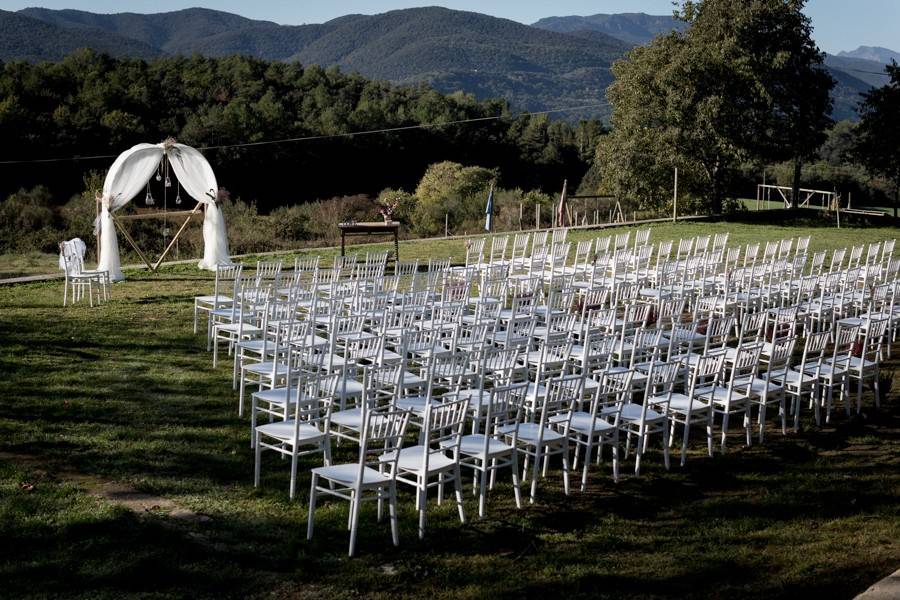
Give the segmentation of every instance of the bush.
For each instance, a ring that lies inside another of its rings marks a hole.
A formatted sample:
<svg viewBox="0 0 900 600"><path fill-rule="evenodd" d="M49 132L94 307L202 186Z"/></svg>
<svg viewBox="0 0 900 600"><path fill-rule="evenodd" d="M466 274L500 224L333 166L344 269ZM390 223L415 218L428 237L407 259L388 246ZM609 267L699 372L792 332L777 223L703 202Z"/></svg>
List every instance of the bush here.
<svg viewBox="0 0 900 600"><path fill-rule="evenodd" d="M413 228L419 233L425 235L439 235L443 230L446 216L451 230L456 231L479 213L477 207L480 201L482 215L489 185L491 181L497 178L497 171L478 167L466 167L458 163L447 161L430 165L417 186L415 195L418 200L413 220Z"/></svg>
<svg viewBox="0 0 900 600"><path fill-rule="evenodd" d="M283 206L276 209L270 214L275 239L279 242L284 243L312 239L312 234L310 231L310 212L306 205L294 205L290 206Z"/></svg>
<svg viewBox="0 0 900 600"><path fill-rule="evenodd" d="M57 219L52 206L52 197L46 186L37 186L29 190L21 189L0 202L0 250L7 252L11 251L22 252L34 251L53 252L57 250L59 241L62 241L57 223Z"/></svg>

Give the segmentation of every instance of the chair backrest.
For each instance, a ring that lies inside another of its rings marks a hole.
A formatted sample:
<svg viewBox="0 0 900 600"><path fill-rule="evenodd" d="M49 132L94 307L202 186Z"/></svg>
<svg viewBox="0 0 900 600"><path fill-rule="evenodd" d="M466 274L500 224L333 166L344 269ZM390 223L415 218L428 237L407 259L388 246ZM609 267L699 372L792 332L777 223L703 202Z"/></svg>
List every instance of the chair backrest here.
<svg viewBox="0 0 900 600"><path fill-rule="evenodd" d="M715 234L713 241L713 251L721 250L725 249L730 235L730 233L728 232L721 233Z"/></svg>
<svg viewBox="0 0 900 600"><path fill-rule="evenodd" d="M313 273L318 270L321 257L318 255L313 255L305 256L301 255L294 258L294 271L304 273Z"/></svg>
<svg viewBox="0 0 900 600"><path fill-rule="evenodd" d="M474 239L466 239L465 242L466 251L465 266L472 266L477 265L482 262L483 258L485 242L485 238L476 238Z"/></svg>
<svg viewBox="0 0 900 600"><path fill-rule="evenodd" d="M867 326L864 331L864 335L861 352L861 368L865 367L864 361L881 362L882 348L885 342L885 336L892 314L884 317L880 317L870 316L867 321Z"/></svg>
<svg viewBox="0 0 900 600"><path fill-rule="evenodd" d="M760 358L763 347L762 341L749 344L745 344L738 347L735 351L731 367L728 386L728 396L727 401L731 401L736 381L745 376L755 376L759 369Z"/></svg>
<svg viewBox="0 0 900 600"><path fill-rule="evenodd" d="M392 479L396 477L399 452L410 416L409 411L394 409L390 406L370 408L364 402L363 409L359 449L358 472L356 480L357 486L361 487L364 480L363 475L366 467L387 467L387 472Z"/></svg>
<svg viewBox="0 0 900 600"><path fill-rule="evenodd" d="M422 465L422 472L428 473L431 460L436 457L444 457L449 451L458 461L459 455L459 448L462 440L469 402L469 397L458 399L445 399L440 404L428 402L425 409L420 440L423 454Z"/></svg>
<svg viewBox="0 0 900 600"><path fill-rule="evenodd" d="M765 327L768 317L768 313L763 311L751 313L746 313L742 315L739 328L738 345L760 341L764 339Z"/></svg>
<svg viewBox="0 0 900 600"><path fill-rule="evenodd" d="M66 279L70 276L77 276L81 275L84 269L83 262L79 256L72 254L63 254L62 256L65 269L64 268Z"/></svg>
<svg viewBox="0 0 900 600"><path fill-rule="evenodd" d="M631 398L631 385L634 373L632 369L616 371L608 371L602 374L599 383L591 400L590 412L592 420L590 430L594 429L596 420L602 416L617 426L619 422L623 405Z"/></svg>
<svg viewBox="0 0 900 600"><path fill-rule="evenodd" d="M727 316L723 318L720 317L709 319L706 327L704 352L724 348L729 338L735 322L734 317Z"/></svg>
<svg viewBox="0 0 900 600"><path fill-rule="evenodd" d="M512 260L523 259L528 249L528 243L530 239L530 233L519 233L514 236L511 257Z"/></svg>
<svg viewBox="0 0 900 600"><path fill-rule="evenodd" d="M282 268L282 261L258 261L256 267L256 278L263 281L275 280L279 278Z"/></svg>
<svg viewBox="0 0 900 600"><path fill-rule="evenodd" d="M233 282L240 277L242 273L243 265L236 263L216 264L214 291L214 295L218 303L219 297L225 294L227 289L227 293L233 293Z"/></svg>
<svg viewBox="0 0 900 600"><path fill-rule="evenodd" d="M301 372L296 382L292 382L293 377L289 367L288 375L286 379L287 393L289 397L293 394L294 398L294 437L297 438L300 424L312 425L324 432L328 432L336 394L337 378L324 375L322 371L306 372Z"/></svg>
<svg viewBox="0 0 900 600"><path fill-rule="evenodd" d="M484 382L489 377L495 386L508 384L518 379L517 374L525 368L519 365L519 361L524 349L520 347L501 348L485 345L476 352L479 388L484 389Z"/></svg>
<svg viewBox="0 0 900 600"><path fill-rule="evenodd" d="M657 251L657 262L664 262L669 260L674 242L673 240L666 240L658 242Z"/></svg>
<svg viewBox="0 0 900 600"><path fill-rule="evenodd" d="M646 398L642 405L640 425L646 423L646 413L651 404L650 399L652 399L652 404L663 414L667 414L672 395L674 391L676 382L683 367L683 362L679 360L672 360L665 362L653 360L647 375L646 384Z"/></svg>
<svg viewBox="0 0 900 600"><path fill-rule="evenodd" d="M693 397L697 388L705 383L720 381L726 355L724 351L720 350L701 355L693 366L691 372L690 382L688 388L688 396ZM690 411L694 403L691 403L688 410Z"/></svg>
<svg viewBox="0 0 900 600"><path fill-rule="evenodd" d="M651 232L651 228L639 230L635 233L635 248L644 246L648 244Z"/></svg>
<svg viewBox="0 0 900 600"><path fill-rule="evenodd" d="M832 335L830 331L822 331L818 332L809 332L806 334L803 353L799 369L801 380L807 374L817 378L825 358L825 352Z"/></svg>
<svg viewBox="0 0 900 600"><path fill-rule="evenodd" d="M612 236L602 236L595 239L595 253L598 255L607 253L610 251L612 242Z"/></svg>
<svg viewBox="0 0 900 600"><path fill-rule="evenodd" d="M562 434L567 437L573 409L581 400L584 381L584 375L563 375L547 381L547 389L539 411L537 411L539 430L537 445L541 445L544 433L552 419L555 426L563 429Z"/></svg>
<svg viewBox="0 0 900 600"><path fill-rule="evenodd" d="M769 352L768 361L768 367L765 374L766 380L775 379L783 379L790 366L790 361L792 357L797 338L796 336L784 337L786 338L776 339L772 344Z"/></svg>
<svg viewBox="0 0 900 600"><path fill-rule="evenodd" d="M483 453L487 455L491 436L498 437L502 434L512 437L514 448L519 426L522 421L524 404L527 387L527 383L522 382L495 387L491 389L486 403L484 407L485 414L484 443Z"/></svg>

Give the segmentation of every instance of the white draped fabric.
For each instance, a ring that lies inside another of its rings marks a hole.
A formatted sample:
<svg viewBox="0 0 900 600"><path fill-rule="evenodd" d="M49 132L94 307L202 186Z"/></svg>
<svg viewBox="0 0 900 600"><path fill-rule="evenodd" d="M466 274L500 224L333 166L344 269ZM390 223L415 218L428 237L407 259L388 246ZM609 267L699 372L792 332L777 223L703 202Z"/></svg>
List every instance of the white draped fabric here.
<svg viewBox="0 0 900 600"><path fill-rule="evenodd" d="M109 271L112 281L124 279L121 269L116 234L111 214L126 204L139 193L153 175L163 157L167 157L175 175L187 194L205 206L203 230L204 255L198 266L202 269L214 270L216 265L230 262L224 218L215 202L218 188L215 174L203 155L194 148L178 143L140 144L122 153L111 166L104 183L101 201L102 209L98 224L100 239L100 258L98 269Z"/></svg>

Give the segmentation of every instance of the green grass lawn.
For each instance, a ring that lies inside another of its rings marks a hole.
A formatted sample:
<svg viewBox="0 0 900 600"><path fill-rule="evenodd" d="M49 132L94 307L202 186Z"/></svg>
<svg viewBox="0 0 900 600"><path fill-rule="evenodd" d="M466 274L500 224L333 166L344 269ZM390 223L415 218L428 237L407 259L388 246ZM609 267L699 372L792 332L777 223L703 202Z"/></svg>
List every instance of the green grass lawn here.
<svg viewBox="0 0 900 600"><path fill-rule="evenodd" d="M201 335L191 333L192 296L211 291L211 275L183 265L156 273L128 272L129 280L114 286L112 302L99 308L62 308L59 281L0 288L0 597L110 597L157 595L163 597L393 597L414 595L452 598L573 596L647 598L851 597L900 566L900 407L895 391L880 410L852 420L839 412L833 425L815 430L807 417L800 435L771 434L766 445L741 449L736 429L729 454L708 459L698 431L686 468L665 472L658 448L645 458L640 479L627 475L634 463L627 461L620 484L612 484L609 462L594 470L587 492L564 496L558 469L540 484L538 503L516 511L510 486L504 482L490 495L486 519L478 521L476 499L468 495L469 524L460 525L452 502L438 507L431 497L426 540L417 540L413 494L400 488L401 547L391 547L388 523L375 524L373 506L363 511L357 559L347 560L346 502L322 502L317 510L315 541L305 542L308 472L318 459L301 460L298 502L287 500L288 462L265 456L262 488L253 489L248 420L239 419L227 361L214 372ZM731 244L811 234L813 250L896 237L897 229L807 229L727 223L655 225L652 240L732 230ZM157 510L141 516L88 493L68 476L72 471L119 482L174 501L210 519L199 521L176 520ZM465 256L462 240L405 243L401 257ZM355 453L346 445L336 450L337 460L351 460ZM572 234L575 240L598 232Z"/></svg>

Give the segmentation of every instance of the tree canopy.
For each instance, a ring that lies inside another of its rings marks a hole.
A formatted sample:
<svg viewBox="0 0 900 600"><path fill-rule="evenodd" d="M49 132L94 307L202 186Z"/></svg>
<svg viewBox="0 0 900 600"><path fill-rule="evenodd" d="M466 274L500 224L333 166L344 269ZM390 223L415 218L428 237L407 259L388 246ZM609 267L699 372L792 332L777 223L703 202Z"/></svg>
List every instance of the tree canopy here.
<svg viewBox="0 0 900 600"><path fill-rule="evenodd" d="M869 170L889 180L895 187L894 214L896 218L900 199L900 66L894 61L884 69L890 77L889 83L866 94L859 110L862 119L856 129L856 138L853 153Z"/></svg>
<svg viewBox="0 0 900 600"><path fill-rule="evenodd" d="M803 0L750 0L744 3L727 0L688 0L677 15L689 25L683 32L674 31L634 50L612 67L616 79L606 92L612 106L612 132L601 141L596 159L607 190L649 204L666 203L671 189L672 172L677 166L686 190L704 201L706 209L719 213L739 166L744 162L803 158L813 155L824 139L829 122L831 77L821 67L823 55L811 40L809 19L801 12Z"/></svg>
<svg viewBox="0 0 900 600"><path fill-rule="evenodd" d="M77 51L58 63L0 62L0 139L16 141L0 147L0 161L115 154L136 143L160 141L170 135L189 145L225 147L206 151L221 180L234 196L256 201L266 211L279 205L345 194L374 194L387 187L412 189L429 164L447 160L499 170L504 184L511 187L557 189L563 179L578 180L587 168L587 162L599 125L573 125L549 120L544 116L515 116L502 100L477 101L473 96L460 93L444 95L427 86L400 87L331 69L243 57L210 58L116 59L90 51ZM107 168L112 158L0 166L0 195L43 182L60 199L80 191L84 171ZM234 144L322 136L340 136L262 146L238 147ZM429 127L354 137L353 132L377 129L405 128L418 125ZM480 119L472 123L449 125L465 119Z"/></svg>

